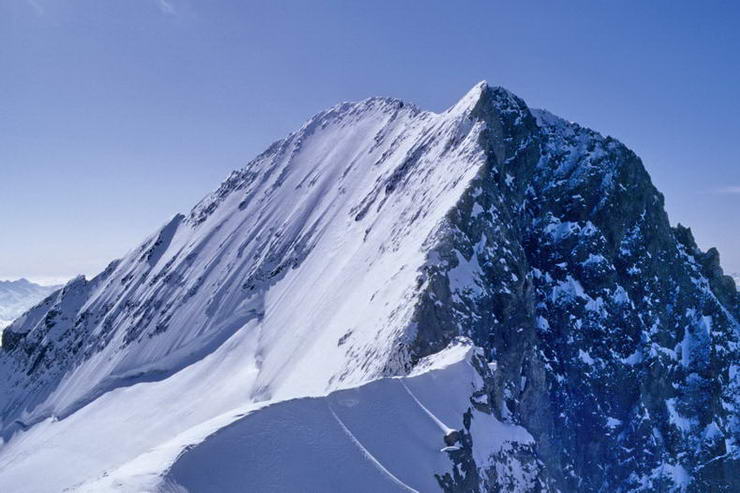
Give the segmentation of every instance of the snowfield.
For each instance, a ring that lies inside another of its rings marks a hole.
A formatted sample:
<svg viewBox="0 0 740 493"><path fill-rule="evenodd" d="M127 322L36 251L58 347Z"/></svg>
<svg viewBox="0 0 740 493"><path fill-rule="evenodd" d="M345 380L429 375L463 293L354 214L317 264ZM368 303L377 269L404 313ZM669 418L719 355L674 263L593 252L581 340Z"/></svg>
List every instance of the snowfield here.
<svg viewBox="0 0 740 493"><path fill-rule="evenodd" d="M239 492L249 485L250 491L304 492L309 491L433 491L438 489L434 474L443 474L449 470L449 461L445 452L445 435L462 426L461 417L469 406L470 388L480 388L483 380L469 361L474 350L468 341L461 341L441 353L430 358L423 371L406 377L384 378L356 388L333 392L323 397L299 398L268 405L235 410L201 427L196 442L192 433L112 471L105 477L78 487L80 491L121 490L206 491ZM508 442L531 442L531 437L522 427L500 423L493 416L476 412L473 419L476 432L490 434L496 441L475 452L486 457L491 450L499 450ZM178 457L183 443L196 443ZM164 470L168 470L163 479L158 475Z"/></svg>
<svg viewBox="0 0 740 493"><path fill-rule="evenodd" d="M110 487L160 475L181 450L234 420L237 413L253 412L255 416L230 429L237 434L264 420L253 409L296 398L326 395L336 389L351 388L386 375L403 374L408 364L398 346L413 337L414 326L409 322L417 290L418 270L447 210L451 209L485 160L477 139L482 126L469 116L484 87L481 83L445 114L422 112L399 101L381 98L340 105L316 116L294 134L276 144L197 205L188 217L177 215L156 234L93 280L74 279L52 301L57 319L48 324L48 306L36 307L9 328L14 333L50 328L43 338L59 343L61 357L34 379L22 374L2 383L5 445L0 450L0 490L49 491L80 486L92 477L111 476ZM75 328L106 344L71 360L64 342L76 317ZM329 399L291 403L267 412L287 418L303 406L325 427ZM418 416L421 409L405 391L399 395L400 382L390 381L363 392L388 392L390 400L406 399L401 407ZM438 468L444 460L439 431L415 445L431 448ZM192 461L231 436L226 431L182 458ZM458 427L466 402L460 396L442 416ZM344 447L358 447L330 412L334 435L347 437ZM374 481L387 482L392 475L380 474ZM5 358L6 373L17 361ZM357 467L381 470L371 462ZM195 478L174 476L186 484ZM436 483L431 475L420 486ZM349 411L334 407L340 417ZM420 424L419 434L432 430ZM391 193L396 186L408 193Z"/></svg>

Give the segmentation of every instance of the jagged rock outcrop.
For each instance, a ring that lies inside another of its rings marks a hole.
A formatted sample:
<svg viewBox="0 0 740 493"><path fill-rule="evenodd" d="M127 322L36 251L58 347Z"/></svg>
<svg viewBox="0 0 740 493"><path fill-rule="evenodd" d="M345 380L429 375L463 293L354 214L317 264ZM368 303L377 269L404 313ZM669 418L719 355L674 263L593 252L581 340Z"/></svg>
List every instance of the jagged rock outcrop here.
<svg viewBox="0 0 740 493"><path fill-rule="evenodd" d="M489 125L482 138L489 160L456 208L448 214L445 238L432 252L423 276L427 289L417 310L419 331L412 351L435 352L452 335L461 333L470 337L497 362L497 402L503 414L522 424L535 435L538 452L561 491L732 491L738 488L737 416L738 410L738 296L731 278L723 275L716 249L701 253L686 227L670 228L661 197L638 158L621 143L541 111L530 111L522 101L501 89L489 89L473 112Z"/></svg>

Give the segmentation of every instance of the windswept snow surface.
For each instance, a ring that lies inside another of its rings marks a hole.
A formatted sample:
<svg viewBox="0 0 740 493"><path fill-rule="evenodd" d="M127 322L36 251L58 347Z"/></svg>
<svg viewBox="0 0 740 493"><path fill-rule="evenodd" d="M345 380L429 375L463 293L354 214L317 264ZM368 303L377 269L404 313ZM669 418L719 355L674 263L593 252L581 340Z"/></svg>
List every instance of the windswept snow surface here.
<svg viewBox="0 0 740 493"><path fill-rule="evenodd" d="M452 468L445 449L444 435L462 427L462 417L470 406L470 394L484 383L470 361L475 349L468 341L458 341L442 352L422 360L419 368L407 377L383 378L356 388L336 391L322 397L298 398L274 404L240 403L237 387L220 385L215 377L225 368L236 369L243 355L236 349L247 344L237 337L209 356L168 379L114 390L64 420L46 420L5 444L0 455L0 490L5 491L164 491L243 491L247 483L250 491L302 492L307 491L437 491L435 476ZM488 438L473 446L476 459L486 466L488 458L507 444L530 444L533 438L521 427L497 421L491 414L473 412L475 435ZM245 367L235 377L246 379L257 369ZM201 396L184 407L182 394ZM232 407L229 411L208 419L212 410Z"/></svg>
<svg viewBox="0 0 740 493"><path fill-rule="evenodd" d="M234 419L234 409L241 413L276 402L353 387L386 375L404 374L408 364L400 347L415 334L410 322L419 270L447 211L455 204L486 159L477 139L485 124L469 115L486 85L480 84L444 114L426 113L396 100L375 98L358 103L344 103L316 116L294 134L272 146L195 207L189 216L178 215L140 246L91 281L80 277L10 326L7 341L47 347L27 372L20 356L1 359L2 431L5 443L0 450L0 491L59 491L132 464L144 464L149 474L159 473L148 466L173 459L181 449ZM395 466L379 452L339 395L319 401L294 402L268 412L296 416L302 405L339 435L354 434L386 468ZM385 381L364 391L387 392L415 417L424 412L399 382ZM219 437L250 430L253 422L272 419L252 416ZM431 438L414 438L416 446L440 448L438 432ZM216 437L191 454L207 454L210 447L224 447ZM451 421L451 410L433 410ZM331 409L350 431L342 430ZM358 447L346 438L342 447ZM432 425L419 425L423 435Z"/></svg>
<svg viewBox="0 0 740 493"><path fill-rule="evenodd" d="M248 484L248 491L305 492L309 491L408 492L425 492L439 490L434 475L448 471L451 466L445 450L444 436L449 430L462 427L462 416L468 408L471 389L482 386L481 378L469 361L474 350L470 344L460 343L430 358L423 370L408 377L384 378L359 387L335 392L323 397L294 399L263 407L256 411L240 410L200 428L217 431L179 455L163 478L157 476L175 457L182 444L176 441L97 480L81 486L78 491L138 491L145 490L242 492ZM507 442L530 442L532 437L520 427L501 423L489 414L475 413L473 419L480 431L496 437L497 442L484 452L486 456L498 450Z"/></svg>

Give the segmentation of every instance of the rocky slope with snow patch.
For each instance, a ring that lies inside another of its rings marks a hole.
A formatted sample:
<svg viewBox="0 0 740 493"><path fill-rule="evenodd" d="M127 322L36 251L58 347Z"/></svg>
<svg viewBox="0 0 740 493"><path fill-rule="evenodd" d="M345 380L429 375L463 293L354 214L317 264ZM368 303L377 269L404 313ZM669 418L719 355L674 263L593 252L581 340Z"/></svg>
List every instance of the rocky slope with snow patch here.
<svg viewBox="0 0 740 493"><path fill-rule="evenodd" d="M733 491L739 487L740 382L738 337L739 299L732 279L723 275L716 250L699 251L688 228L670 226L662 201L638 157L618 141L534 109L506 90L479 84L445 113L429 113L397 100L378 98L338 105L320 114L227 179L187 215L177 215L141 245L93 279L77 278L14 322L4 333L0 365L0 489L32 491L148 489L207 491L211 466L222 468L220 492L236 488L243 479L231 457L251 463L266 492L284 476L315 478L315 491L346 477L326 466L335 453L357 477L355 486L397 491ZM382 441L374 426L391 430L410 420L420 425L397 431L404 437ZM294 460L287 472L259 461ZM285 434L263 428L274 420L286 424ZM320 438L323 454L305 457ZM440 364L448 355L463 353L454 364ZM356 395L356 406L340 405ZM464 335L478 350L458 340Z"/></svg>

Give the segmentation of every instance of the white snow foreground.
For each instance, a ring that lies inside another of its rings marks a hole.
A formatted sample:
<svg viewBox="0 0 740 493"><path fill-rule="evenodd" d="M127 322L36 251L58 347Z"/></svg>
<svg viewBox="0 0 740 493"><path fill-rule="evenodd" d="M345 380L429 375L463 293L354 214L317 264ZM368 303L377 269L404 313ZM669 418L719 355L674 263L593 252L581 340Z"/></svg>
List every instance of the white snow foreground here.
<svg viewBox="0 0 740 493"><path fill-rule="evenodd" d="M482 82L444 114L424 112L396 100L378 98L339 105L314 117L294 134L277 143L230 178L187 216L177 215L156 234L91 281L79 277L10 325L3 340L11 344L0 363L1 418L0 491L47 492L68 489L143 491L158 482L162 473L186 447L200 442L174 463L165 483L204 492L202 480L223 478L222 492L244 480L239 471L249 471L264 484L251 490L308 491L299 484L269 483L282 480L342 481L361 473L352 490L398 491L438 489L433 474L450 467L439 426L458 428L476 381L465 358L439 354L453 364L432 364L425 373L362 385L382 377L407 374L411 362L404 348L416 333L411 317L419 291L419 273L448 213L486 162L478 137L486 124L470 115L486 87ZM487 431L474 451L481 461L507 437L526 443L530 436L489 416L472 420ZM348 467L326 470L332 456ZM222 474L208 475L218 466Z"/></svg>
<svg viewBox="0 0 740 493"><path fill-rule="evenodd" d="M197 427L113 470L98 465L98 470L106 470L105 476L75 487L73 491L208 491L231 492L254 491L307 492L342 491L375 492L426 492L439 490L434 474L443 474L452 468L447 449L444 437L462 426L462 416L470 407L470 393L483 385L482 378L470 362L475 350L468 341L459 341L447 349L424 360L423 369L404 377L384 378L355 388L336 391L321 397L295 399L252 409L236 409ZM474 441L473 455L477 463L487 466L489 457L511 443L530 443L533 439L522 427L499 422L492 415L474 411L470 432L477 437L488 437L479 444ZM61 469L71 466L62 449L58 458Z"/></svg>
<svg viewBox="0 0 740 493"><path fill-rule="evenodd" d="M110 392L63 420L48 419L20 434L3 447L0 454L0 491L159 492L245 491L316 492L329 491L388 492L438 491L435 474L444 474L454 467L446 452L460 445L447 446L444 437L463 427L463 414L471 408L471 395L485 383L472 363L476 350L468 340L460 338L444 351L423 359L409 376L385 378L354 388L336 391L324 396L293 399L273 404L245 404L208 420L209 409L228 407L229 393L208 376L239 359L239 354L228 355L230 343L167 380L143 383ZM511 444L532 444L532 437L521 427L500 422L492 415L472 409L473 458L480 469L490 467L490 458ZM189 403L180 400L180 395L201 393L200 401ZM525 483L527 473L520 470L509 472ZM170 436L172 429L183 431Z"/></svg>

